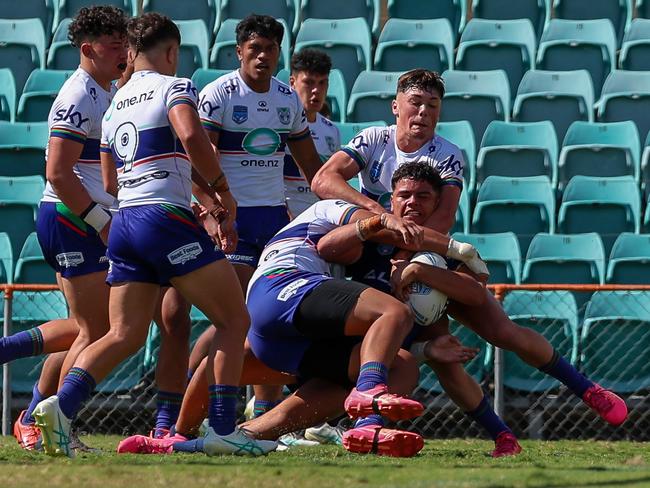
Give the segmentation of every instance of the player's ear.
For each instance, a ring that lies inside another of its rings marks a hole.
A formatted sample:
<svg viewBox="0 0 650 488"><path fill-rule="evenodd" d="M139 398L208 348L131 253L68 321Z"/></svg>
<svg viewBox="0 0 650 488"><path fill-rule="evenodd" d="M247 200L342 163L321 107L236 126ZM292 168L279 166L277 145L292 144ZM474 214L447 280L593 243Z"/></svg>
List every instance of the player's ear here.
<svg viewBox="0 0 650 488"><path fill-rule="evenodd" d="M94 50L92 47L91 43L87 42L83 42L81 45L80 50L81 53L84 57L92 59L94 56Z"/></svg>
<svg viewBox="0 0 650 488"><path fill-rule="evenodd" d="M289 78L290 87L293 88L295 88L295 82L296 78L295 77L292 73Z"/></svg>
<svg viewBox="0 0 650 488"><path fill-rule="evenodd" d="M243 58L242 53L242 49L240 45L237 45L236 48L236 52L238 60L241 62Z"/></svg>
<svg viewBox="0 0 650 488"><path fill-rule="evenodd" d="M399 117L399 113L397 101L396 99L393 99L391 105L392 112L395 117Z"/></svg>

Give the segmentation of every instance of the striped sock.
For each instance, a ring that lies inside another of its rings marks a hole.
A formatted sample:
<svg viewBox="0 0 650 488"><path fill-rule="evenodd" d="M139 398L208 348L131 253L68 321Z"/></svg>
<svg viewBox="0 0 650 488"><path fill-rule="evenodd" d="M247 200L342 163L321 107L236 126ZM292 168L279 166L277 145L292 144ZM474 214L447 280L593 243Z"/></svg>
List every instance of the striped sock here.
<svg viewBox="0 0 650 488"><path fill-rule="evenodd" d="M38 327L22 331L7 337L0 338L0 365L20 358L36 356L40 355L43 350L43 338L42 333Z"/></svg>
<svg viewBox="0 0 650 488"><path fill-rule="evenodd" d="M40 392L38 388L38 381L34 384L33 391L33 395L30 403L22 419L23 425L27 425L34 424L35 420L32 414L36 406L45 398Z"/></svg>
<svg viewBox="0 0 650 488"><path fill-rule="evenodd" d="M379 384L387 384L388 370L384 364L379 362L367 362L361 366L359 375L357 380L356 387L358 391L365 391L371 389Z"/></svg>
<svg viewBox="0 0 650 488"><path fill-rule="evenodd" d="M582 398L587 389L595 385L565 359L555 350L551 359L546 365L537 368L541 371L557 379L567 386L570 390L580 398Z"/></svg>
<svg viewBox="0 0 650 488"><path fill-rule="evenodd" d="M154 437L158 437L163 435L174 425L178 418L183 398L183 393L168 392L159 390L157 394L156 406L157 408L157 413Z"/></svg>
<svg viewBox="0 0 650 488"><path fill-rule="evenodd" d="M357 428L369 426L380 426L382 427L386 424L382 416L377 414L373 414L366 417L362 417L357 419L353 428Z"/></svg>
<svg viewBox="0 0 650 488"><path fill-rule="evenodd" d="M254 403L253 414L253 418L257 418L267 412L273 408L281 402L281 400L261 400L255 399Z"/></svg>
<svg viewBox="0 0 650 488"><path fill-rule="evenodd" d="M57 393L59 400L59 406L64 415L69 419L73 419L81 407L84 401L89 398L96 385L94 378L88 372L81 368L73 367L64 378L62 387Z"/></svg>
<svg viewBox="0 0 650 488"><path fill-rule="evenodd" d="M236 409L238 397L238 386L215 384L209 386L209 399L208 410L209 424L218 435L228 435L234 431L236 422Z"/></svg>

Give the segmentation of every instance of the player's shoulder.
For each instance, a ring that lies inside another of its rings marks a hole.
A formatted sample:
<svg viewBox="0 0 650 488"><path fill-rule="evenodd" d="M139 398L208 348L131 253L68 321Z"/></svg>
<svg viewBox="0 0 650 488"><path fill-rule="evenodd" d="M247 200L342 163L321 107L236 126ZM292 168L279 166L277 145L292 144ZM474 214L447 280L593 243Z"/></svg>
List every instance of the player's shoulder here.
<svg viewBox="0 0 650 488"><path fill-rule="evenodd" d="M81 69L77 69L65 82L61 88L56 98L55 102L70 103L85 106L96 104L98 99L98 91L99 87L89 74Z"/></svg>
<svg viewBox="0 0 650 488"><path fill-rule="evenodd" d="M275 77L272 77L271 81L271 85L270 90L271 88L272 93L276 94L280 97L292 98L296 98L297 94L292 90L290 86L282 81Z"/></svg>
<svg viewBox="0 0 650 488"><path fill-rule="evenodd" d="M177 77L173 76L161 75L164 79L162 80L168 91L170 95L185 93L195 96L195 97L199 95L194 84L191 79L183 77Z"/></svg>
<svg viewBox="0 0 650 488"><path fill-rule="evenodd" d="M367 144L374 146L387 146L391 140L394 133L394 126L370 126L360 131L357 137L362 136Z"/></svg>
<svg viewBox="0 0 650 488"><path fill-rule="evenodd" d="M338 133L338 127L337 129L333 122L321 114L319 114L321 113L317 114L317 119L318 123L328 128L332 128L335 129Z"/></svg>
<svg viewBox="0 0 650 488"><path fill-rule="evenodd" d="M236 69L234 71L224 74L207 84L206 84L201 93L205 93L218 92L227 95L233 94L237 92L240 84L240 80Z"/></svg>

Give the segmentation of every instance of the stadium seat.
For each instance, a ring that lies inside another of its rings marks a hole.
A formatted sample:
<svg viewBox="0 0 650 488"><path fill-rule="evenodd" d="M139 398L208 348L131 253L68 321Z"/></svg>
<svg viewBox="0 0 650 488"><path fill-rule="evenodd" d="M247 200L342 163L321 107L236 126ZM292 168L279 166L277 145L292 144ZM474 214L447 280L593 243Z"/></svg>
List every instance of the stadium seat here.
<svg viewBox="0 0 650 488"><path fill-rule="evenodd" d="M278 71L275 76L278 80L286 84L290 84L290 73L289 69L284 68L279 70Z"/></svg>
<svg viewBox="0 0 650 488"><path fill-rule="evenodd" d="M17 94L22 93L23 87L30 73L35 69L44 67L45 57L45 34L39 18L16 20L0 19L0 66L11 68L15 81Z"/></svg>
<svg viewBox="0 0 650 488"><path fill-rule="evenodd" d="M578 313L576 301L571 292L565 291L542 292L528 291L514 291L506 295L503 306L510 319L518 325L532 329L545 337L559 354L565 358L573 365L577 365L578 355ZM527 364L514 353L509 351L505 351L504 358L504 384L509 388L525 392L540 392L560 387L560 382L552 377Z"/></svg>
<svg viewBox="0 0 650 488"><path fill-rule="evenodd" d="M10 237L6 232L0 232L0 284L5 283L12 283L13 279L13 269L14 265L13 258L13 252Z"/></svg>
<svg viewBox="0 0 650 488"><path fill-rule="evenodd" d="M555 187L558 150L557 140L553 124L549 121L529 123L508 123L500 121L493 121L488 126L483 137L477 159L475 181L471 183L471 187L478 189L483 181L491 175L515 177L546 175Z"/></svg>
<svg viewBox="0 0 650 488"><path fill-rule="evenodd" d="M645 138L650 130L650 72L622 71L618 70L612 72L605 81L600 100L596 103L597 113L597 119L602 122L615 122L629 120L634 121L637 126L640 138Z"/></svg>
<svg viewBox="0 0 650 488"><path fill-rule="evenodd" d="M619 56L619 65L621 69L639 71L645 71L650 70L650 61L648 58L650 54L650 19L634 19L627 30L624 37Z"/></svg>
<svg viewBox="0 0 650 488"><path fill-rule="evenodd" d="M563 189L571 178L576 175L597 176L601 177L630 175L638 183L640 170L640 142L636 126L632 121L605 123L592 123L576 121L569 127L560 153L558 165L559 188Z"/></svg>
<svg viewBox="0 0 650 488"><path fill-rule="evenodd" d="M374 59L374 69L380 71L407 71L416 66L440 72L453 68L453 56L455 36L447 19L424 19L420 20L398 19L392 18L387 21L382 30L378 42Z"/></svg>
<svg viewBox="0 0 650 488"><path fill-rule="evenodd" d="M581 0L554 0L554 9L555 17L561 19L578 20L609 19L613 24L616 34L616 38L619 45L623 36L624 31L631 21L633 12L633 0L591 0L587 1Z"/></svg>
<svg viewBox="0 0 650 488"><path fill-rule="evenodd" d="M13 255L18 256L28 235L35 231L35 218L38 204L40 200L45 186L44 179L40 176L27 176L25 177L0 177L0 232L8 232L11 241Z"/></svg>
<svg viewBox="0 0 650 488"><path fill-rule="evenodd" d="M436 125L435 134L444 138L456 145L461 149L465 161L464 176L464 180L466 187L472 179L472 175L475 173L476 157L476 143L474 139L474 133L470 122L463 120L464 121L446 122L440 122Z"/></svg>
<svg viewBox="0 0 650 488"><path fill-rule="evenodd" d="M158 12L168 16L175 21L182 20L194 20L199 19L203 21L208 33L209 39L215 31L215 22L217 14L217 6L220 0L185 0L181 1L175 0L143 0L142 5L143 12Z"/></svg>
<svg viewBox="0 0 650 488"><path fill-rule="evenodd" d="M301 0L301 18L303 21L308 18L337 20L351 18L364 18L375 38L379 35L380 25L380 17L381 13L380 0L328 0L325 2L322 0Z"/></svg>
<svg viewBox="0 0 650 488"><path fill-rule="evenodd" d="M56 284L56 278L54 270L49 266L45 260L35 232L27 237L23 246L16 264L14 279L14 283L54 284Z"/></svg>
<svg viewBox="0 0 650 488"><path fill-rule="evenodd" d="M57 2L60 3L65 0L28 0L26 1L4 1L0 2L0 19L39 19L44 29L47 41L52 31Z"/></svg>
<svg viewBox="0 0 650 488"><path fill-rule="evenodd" d="M470 231L471 216L470 207L470 199L468 190L465 186L461 193L459 202L455 218L455 222L451 232L453 233L458 232L468 234Z"/></svg>
<svg viewBox="0 0 650 488"><path fill-rule="evenodd" d="M522 252L526 252L529 244L534 235L540 232L555 232L555 199L549 178L545 176L539 176L516 178L497 176L489 176L482 184L478 194L472 217L472 232L483 234L488 233L513 232L517 235Z"/></svg>
<svg viewBox="0 0 650 488"><path fill-rule="evenodd" d="M216 35L215 41L210 53L210 58L209 62L210 68L224 70L232 70L237 69L241 66L236 53L237 40L236 42L236 27L239 22L239 19L227 19L221 25ZM278 68L289 68L290 58L289 48L290 46L290 34L283 18L278 21L282 23L285 29L280 51L281 53Z"/></svg>
<svg viewBox="0 0 650 488"><path fill-rule="evenodd" d="M346 122L346 112L348 100L348 96L346 84L343 74L339 69L331 69L329 75L329 83L327 95L327 101L330 107L331 115L330 119L334 121Z"/></svg>
<svg viewBox="0 0 650 488"><path fill-rule="evenodd" d="M642 18L650 18L650 0L636 0L636 16Z"/></svg>
<svg viewBox="0 0 650 488"><path fill-rule="evenodd" d="M453 235L454 239L474 245L487 265L490 272L489 283L494 284L510 283L515 284L520 283L521 267L521 254L518 241L516 235L510 231L505 233L487 234L469 234L457 233Z"/></svg>
<svg viewBox="0 0 650 488"><path fill-rule="evenodd" d="M586 176L575 176L569 182L564 192L558 216L558 230L563 233L572 234L591 232L598 232L602 238L606 254L610 251L617 236L622 232L632 232L639 233L640 229L641 209L641 204L638 186L632 177L628 176L602 178Z"/></svg>
<svg viewBox="0 0 650 488"><path fill-rule="evenodd" d="M47 61L47 68L53 70L75 70L79 67L80 59L79 50L71 44L68 38L68 28L73 19L69 18L64 18L58 25L54 33L52 42L48 52Z"/></svg>
<svg viewBox="0 0 650 488"><path fill-rule="evenodd" d="M16 116L16 120L23 122L46 122L52 105L62 86L73 72L60 70L43 70L39 69L33 71L27 80L19 102Z"/></svg>
<svg viewBox="0 0 650 488"><path fill-rule="evenodd" d="M510 93L508 80L505 71L501 70L475 71L470 72L458 71L447 71L442 74L446 87L446 91L440 118L442 122L461 120L467 120L471 123L476 141L480 141L487 126L492 120L509 120L510 108Z"/></svg>
<svg viewBox="0 0 650 488"><path fill-rule="evenodd" d="M176 74L177 76L190 78L197 68L208 68L209 35L204 21L199 19L194 20L180 20L174 21L180 30L181 38L181 43L179 51L179 56Z"/></svg>
<svg viewBox="0 0 650 488"><path fill-rule="evenodd" d="M600 95L602 86L608 74L615 68L616 35L610 19L576 21L560 19L551 19L548 24L543 34L538 48L537 69L563 71L567 70L586 69L590 72L596 97Z"/></svg>
<svg viewBox="0 0 650 488"><path fill-rule="evenodd" d="M351 91L349 100L346 120L353 122L363 122L375 120L383 120L388 124L393 123L395 116L392 111L392 106L391 101L396 97L397 81L402 72L390 72L362 71L357 78Z"/></svg>
<svg viewBox="0 0 650 488"><path fill-rule="evenodd" d="M462 34L456 55L455 65L457 70L478 71L500 69L504 69L507 73L510 85L510 93L513 97L525 72L535 68L536 37L532 24L528 19L509 20L496 20L472 19L467 24Z"/></svg>
<svg viewBox="0 0 650 488"><path fill-rule="evenodd" d="M607 283L618 284L650 284L650 234L635 234L626 232L619 235L612 248L608 262L606 280Z"/></svg>
<svg viewBox="0 0 650 488"><path fill-rule="evenodd" d="M25 123L0 121L0 176L19 176L40 175L45 176L45 156L44 152L48 138L48 128L46 122L38 123Z"/></svg>
<svg viewBox="0 0 650 488"><path fill-rule="evenodd" d="M315 47L328 53L332 59L332 66L341 70L345 79L348 92L352 89L353 82L361 71L371 69L371 37L369 29L364 19L358 18L351 19L332 20L322 19L306 19L301 25L296 40L294 51L298 52L305 47Z"/></svg>
<svg viewBox="0 0 650 488"><path fill-rule="evenodd" d="M464 27L467 14L466 9L468 3L464 0L438 0L430 2L423 2L420 0L388 0L387 5L388 15L390 18L411 19L429 19L446 18L451 24L454 33L460 33Z"/></svg>
<svg viewBox="0 0 650 488"><path fill-rule="evenodd" d="M599 291L593 295L587 307L581 333L581 368L585 375L602 386L619 393L632 393L640 390L647 391L650 386L650 291Z"/></svg>
<svg viewBox="0 0 650 488"><path fill-rule="evenodd" d="M650 193L650 185L647 183L650 182L650 131L646 137L645 144L643 150L641 162L641 183L642 195L648 196Z"/></svg>
<svg viewBox="0 0 650 488"><path fill-rule="evenodd" d="M220 77L231 72L233 70L228 70L208 69L198 68L192 75L192 81L199 92L208 84Z"/></svg>
<svg viewBox="0 0 650 488"><path fill-rule="evenodd" d="M642 225L645 232L649 232L650 234L650 197L649 197L646 203L646 207L645 214L643 219L643 223Z"/></svg>
<svg viewBox="0 0 650 488"><path fill-rule="evenodd" d="M137 15L138 0L103 0L99 2L95 0L53 0L54 4L58 3L58 8L56 8L56 14L53 28L56 28L58 20L74 17L82 7L88 7L99 4L104 5L112 5L124 10L127 16Z"/></svg>
<svg viewBox="0 0 650 488"><path fill-rule="evenodd" d="M265 15L269 15L279 20L282 19L291 30L290 34L295 36L300 25L300 17L298 14L299 0L221 0L217 0L218 10L218 16L215 26L218 30L221 23L229 19L242 19L252 13Z"/></svg>
<svg viewBox="0 0 650 488"><path fill-rule="evenodd" d="M15 81L11 69L7 68L0 68L0 121L8 121L12 122L15 120L16 106L16 90Z"/></svg>
<svg viewBox="0 0 650 488"><path fill-rule="evenodd" d="M520 122L533 122L547 120L553 121L559 144L563 140L569 126L576 120L593 121L594 92L589 72L585 70L567 71L546 71L537 70L527 72L520 83L514 103L512 120Z"/></svg>
<svg viewBox="0 0 650 488"><path fill-rule="evenodd" d="M518 0L514 2L509 0L473 0L473 18L500 20L529 19L534 27L537 40L541 37L544 27L550 18L550 0Z"/></svg>
<svg viewBox="0 0 650 488"><path fill-rule="evenodd" d="M376 126L386 126L386 123L382 120L376 121L359 123L349 122L343 123L339 122L335 122L335 126L339 129L340 134L341 144L344 145L348 144L360 131L366 128Z"/></svg>

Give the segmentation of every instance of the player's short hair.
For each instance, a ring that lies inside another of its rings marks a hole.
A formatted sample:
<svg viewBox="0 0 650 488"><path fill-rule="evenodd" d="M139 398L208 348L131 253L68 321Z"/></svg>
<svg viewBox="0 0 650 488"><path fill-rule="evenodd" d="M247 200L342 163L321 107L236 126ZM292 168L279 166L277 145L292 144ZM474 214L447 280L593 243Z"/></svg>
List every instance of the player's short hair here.
<svg viewBox="0 0 650 488"><path fill-rule="evenodd" d="M304 72L313 73L321 75L328 75L332 66L332 62L330 56L323 51L311 48L305 48L292 55L290 64L291 68L291 74L295 74L299 72Z"/></svg>
<svg viewBox="0 0 650 488"><path fill-rule="evenodd" d="M431 165L425 162L418 162L416 161L403 164L396 169L391 179L391 188L394 190L398 182L402 180L407 179L418 181L424 181L430 184L436 193L440 193L442 189L443 183L438 171Z"/></svg>
<svg viewBox="0 0 650 488"><path fill-rule="evenodd" d="M397 93L404 92L414 88L429 92L436 91L441 99L445 93L445 88L444 81L440 75L436 72L421 68L417 68L406 72L399 77L397 84Z"/></svg>
<svg viewBox="0 0 650 488"><path fill-rule="evenodd" d="M251 14L239 22L236 27L236 39L237 45L241 46L253 36L256 36L276 41L279 47L281 44L284 33L284 26L271 16L263 15Z"/></svg>
<svg viewBox="0 0 650 488"><path fill-rule="evenodd" d="M114 6L106 5L101 6L83 7L79 11L70 24L68 30L68 39L75 47L80 48L82 43L89 40L94 40L103 35L109 35L118 34L122 36L126 34L127 19L125 13L120 9Z"/></svg>
<svg viewBox="0 0 650 488"><path fill-rule="evenodd" d="M127 27L127 37L130 47L136 50L136 54L140 52L146 52L164 41L173 40L180 44L181 40L180 32L176 24L167 16L154 12L148 12L129 20Z"/></svg>

